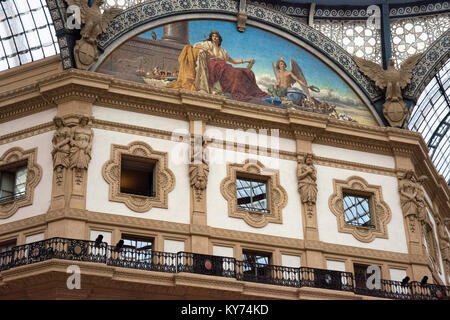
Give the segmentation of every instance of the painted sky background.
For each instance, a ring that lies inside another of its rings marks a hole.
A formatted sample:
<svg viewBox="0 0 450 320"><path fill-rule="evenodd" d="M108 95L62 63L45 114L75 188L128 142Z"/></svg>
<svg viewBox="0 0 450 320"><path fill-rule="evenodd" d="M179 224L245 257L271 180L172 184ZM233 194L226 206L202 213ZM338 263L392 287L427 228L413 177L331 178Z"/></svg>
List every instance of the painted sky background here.
<svg viewBox="0 0 450 320"><path fill-rule="evenodd" d="M274 34L247 25L246 31L242 33L238 32L234 22L211 20L191 20L189 24L189 41L193 45L197 42L204 41L204 34L207 38L211 30L218 30L223 39L222 48L226 49L232 59L253 59L257 60L252 68L261 89L266 91L268 85L275 83L276 79L271 64L283 56L290 71L290 58L294 59L300 66L309 85L313 85L319 87L321 91L319 94L313 94L317 98L342 107L355 107L354 113L366 118L364 122L373 124L374 120L367 108L354 92L341 77L317 58L297 45ZM159 27L143 33L140 37L151 39L151 32L155 31L159 40L163 35L163 28ZM248 64L243 64L236 67L243 67Z"/></svg>

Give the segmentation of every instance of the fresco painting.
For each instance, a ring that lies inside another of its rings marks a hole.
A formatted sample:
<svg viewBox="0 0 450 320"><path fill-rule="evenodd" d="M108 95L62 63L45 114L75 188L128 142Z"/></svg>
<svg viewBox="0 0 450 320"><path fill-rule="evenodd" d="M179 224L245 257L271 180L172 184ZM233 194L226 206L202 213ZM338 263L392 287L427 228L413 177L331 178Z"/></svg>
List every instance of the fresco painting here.
<svg viewBox="0 0 450 320"><path fill-rule="evenodd" d="M193 20L173 23L149 30L128 41L110 55L97 71L114 75L120 78L147 83L154 86L184 89L225 96L230 99L283 108L291 108L324 114L337 119L371 125L379 125L368 108L344 80L322 61L296 44L269 32L249 26L244 33L240 33L233 22L213 20Z"/></svg>

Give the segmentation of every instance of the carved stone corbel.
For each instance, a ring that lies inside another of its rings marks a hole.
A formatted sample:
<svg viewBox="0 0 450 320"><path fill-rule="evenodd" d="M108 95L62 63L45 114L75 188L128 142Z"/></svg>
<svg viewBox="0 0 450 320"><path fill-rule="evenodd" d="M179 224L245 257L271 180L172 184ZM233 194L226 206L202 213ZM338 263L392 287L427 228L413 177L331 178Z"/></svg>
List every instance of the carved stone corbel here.
<svg viewBox="0 0 450 320"><path fill-rule="evenodd" d="M240 0L238 16L237 17L237 28L239 32L244 32L246 28L247 14L246 12L247 2L246 0Z"/></svg>

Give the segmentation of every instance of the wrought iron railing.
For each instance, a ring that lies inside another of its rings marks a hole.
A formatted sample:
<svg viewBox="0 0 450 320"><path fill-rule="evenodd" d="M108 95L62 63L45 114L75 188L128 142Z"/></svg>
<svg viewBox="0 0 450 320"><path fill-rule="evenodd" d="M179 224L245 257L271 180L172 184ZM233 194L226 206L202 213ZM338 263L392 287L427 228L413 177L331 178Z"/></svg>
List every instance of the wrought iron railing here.
<svg viewBox="0 0 450 320"><path fill-rule="evenodd" d="M277 285L286 286L300 287L301 285L298 268L294 268L272 265L263 264L243 261L236 261L237 272L236 277L239 280Z"/></svg>
<svg viewBox="0 0 450 320"><path fill-rule="evenodd" d="M0 271L52 259L57 259L103 263L111 266L171 273L183 272L234 278L240 281L246 281L293 287L310 287L353 292L357 294L391 299L414 300L431 300L450 299L450 287L433 284L422 284L416 281L404 284L398 281L381 280L381 288L369 290L362 281L355 281L352 273L304 267L295 268L240 261L233 258L182 252L175 253L161 252L125 247L120 248L93 241L58 238L49 239L15 247L0 254Z"/></svg>
<svg viewBox="0 0 450 320"><path fill-rule="evenodd" d="M354 287L353 274L348 272L344 272L331 270L311 268L305 267L300 268L300 276L302 280L302 284L303 286L323 288L327 289L345 291L353 291Z"/></svg>
<svg viewBox="0 0 450 320"><path fill-rule="evenodd" d="M193 273L236 278L236 260L233 258L190 253L186 252L178 252L177 257L177 272L184 272Z"/></svg>
<svg viewBox="0 0 450 320"><path fill-rule="evenodd" d="M450 300L450 287L434 284L422 284L415 281L404 284L399 281L386 280L382 279L381 282L381 288L370 289L363 283L359 286L355 286L355 293L362 295L376 296L377 297L392 299L411 300Z"/></svg>

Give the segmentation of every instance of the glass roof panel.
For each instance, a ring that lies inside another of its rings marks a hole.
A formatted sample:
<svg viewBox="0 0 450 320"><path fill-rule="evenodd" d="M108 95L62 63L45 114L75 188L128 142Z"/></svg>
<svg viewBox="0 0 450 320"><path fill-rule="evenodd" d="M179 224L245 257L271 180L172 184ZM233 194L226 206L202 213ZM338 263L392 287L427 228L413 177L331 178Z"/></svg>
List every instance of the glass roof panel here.
<svg viewBox="0 0 450 320"><path fill-rule="evenodd" d="M2 0L0 3L0 71L51 56L59 54L59 48L52 20L45 0L23 0L19 1L9 0Z"/></svg>
<svg viewBox="0 0 450 320"><path fill-rule="evenodd" d="M449 186L450 184L450 58L430 82L423 92L412 112L408 126L412 130L420 132L429 148L429 154L438 172L443 175Z"/></svg>

